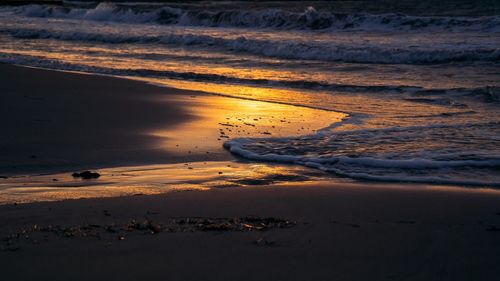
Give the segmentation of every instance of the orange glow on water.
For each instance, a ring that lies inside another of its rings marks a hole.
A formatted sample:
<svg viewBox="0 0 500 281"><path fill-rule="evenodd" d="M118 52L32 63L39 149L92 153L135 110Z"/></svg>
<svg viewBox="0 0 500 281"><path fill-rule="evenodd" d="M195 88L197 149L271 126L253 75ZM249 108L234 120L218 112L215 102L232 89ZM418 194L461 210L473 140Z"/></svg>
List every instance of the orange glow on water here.
<svg viewBox="0 0 500 281"><path fill-rule="evenodd" d="M328 111L323 111L307 108L274 103L256 101L222 97L215 98L209 95L192 95L187 103L187 108L193 115L197 117L181 126L153 132L151 134L164 138L163 147L170 149L177 146L182 153L187 151L210 151L220 149L223 142L231 138L252 137L278 137L307 135L313 133L334 123L339 122L346 117L346 114ZM170 96L164 100L169 102Z"/></svg>

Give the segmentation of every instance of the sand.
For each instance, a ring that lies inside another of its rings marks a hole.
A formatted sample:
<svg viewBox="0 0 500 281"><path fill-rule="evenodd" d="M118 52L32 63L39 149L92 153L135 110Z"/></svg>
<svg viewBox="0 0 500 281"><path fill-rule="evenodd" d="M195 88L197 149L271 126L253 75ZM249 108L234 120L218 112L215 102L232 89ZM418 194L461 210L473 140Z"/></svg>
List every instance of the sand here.
<svg viewBox="0 0 500 281"><path fill-rule="evenodd" d="M280 179L307 180L305 168L244 162L236 159L223 148L223 142L234 137L277 137L309 134L341 120L346 114L280 104L223 97L196 91L189 91L157 86L131 80L77 73L59 72L8 65L0 65L0 82L5 91L1 93L0 115L4 136L0 141L0 204L98 197L105 197L138 194L155 194L178 189L204 189L223 186L242 186L247 181L266 183ZM71 174L85 169L98 170L102 177L89 181L73 178Z"/></svg>
<svg viewBox="0 0 500 281"><path fill-rule="evenodd" d="M44 172L54 170L94 166L111 165L126 162L155 162L169 158L170 154L166 151L158 148L159 139L146 133L157 128L167 128L189 120L192 116L182 106L182 101L175 100L176 90L167 90L137 82L107 77L47 71L0 64L0 82L2 86L2 101L0 105L0 121L3 137L0 141L0 169L4 173ZM167 93L173 97L169 103L155 102Z"/></svg>
<svg viewBox="0 0 500 281"><path fill-rule="evenodd" d="M0 83L2 87L0 109L0 124L3 136L0 140L0 176L63 172L85 169L202 161L225 161L234 159L221 145L230 137L263 137L307 134L341 120L345 114L317 110L286 105L215 96L196 91L189 91L157 86L131 80L77 73L59 72L0 64Z"/></svg>
<svg viewBox="0 0 500 281"><path fill-rule="evenodd" d="M145 280L153 279L178 280L497 280L500 273L500 197L499 192L418 186L393 186L362 184L344 184L318 183L313 185L265 186L250 188L222 189L176 192L152 196L141 196L0 206L0 233L6 235L15 233L24 228L55 226L76 227L95 225L99 237L68 237L50 232L38 232L22 234L17 238L2 241L3 250L0 254L3 275L9 280ZM118 230L133 220L140 222L150 220L155 224L167 224L173 220L190 219L244 218L249 216L263 218L269 217L296 222L294 227L248 231L228 230L210 231L188 228L184 232L175 226L173 232L163 231L154 235L148 230ZM117 232L111 232L105 228L111 225Z"/></svg>
<svg viewBox="0 0 500 281"><path fill-rule="evenodd" d="M183 166L182 161L199 161L183 168L190 174L175 172L176 176L195 177L200 174L207 175L216 183L232 169L228 168L220 176L216 163L242 165L233 174L233 178L253 179L257 173L243 174L252 164L238 162L221 147L220 128L227 134L259 136L270 130L272 135L300 133L299 114L287 107L260 108L266 103L256 104L260 116L231 116L241 109L236 101L195 92L179 91L115 78L55 72L0 65L1 103L0 175L8 174L10 178L0 180L2 190L16 184L18 194L29 193L33 183L71 194L58 201L0 205L0 260L2 280L318 280L498 280L500 273L500 191L489 189L399 184L352 183L318 175L299 182L277 182L260 180L259 184L237 186L215 185L205 190L187 190L149 195L145 191L133 196L66 200L62 199L86 197L86 193L73 197L70 189L92 186L94 195L122 182L129 185L155 182L167 186L173 184L162 181L161 176L168 178L169 165ZM67 171L82 167L102 168L103 177L91 183L72 179ZM204 148L194 139L181 148L175 146L180 137L204 130L215 134L202 133ZM293 172L296 167L266 165L263 180L278 173ZM242 132L230 131L220 122L244 123L250 120L257 122ZM273 121L271 117L277 112L291 119L290 123ZM63 185L48 185L55 174ZM216 168L201 168L206 160ZM140 163L160 165L149 169ZM277 129L273 122L288 124ZM30 176L44 171L50 175ZM320 123L308 127L313 132ZM140 165L127 168L126 164Z"/></svg>

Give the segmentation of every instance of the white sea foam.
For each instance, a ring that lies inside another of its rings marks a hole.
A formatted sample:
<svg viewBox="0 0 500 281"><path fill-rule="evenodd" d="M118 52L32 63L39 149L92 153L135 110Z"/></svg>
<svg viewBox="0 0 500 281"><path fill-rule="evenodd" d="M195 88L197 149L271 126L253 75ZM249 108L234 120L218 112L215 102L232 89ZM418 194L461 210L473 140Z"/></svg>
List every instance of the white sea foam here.
<svg viewBox="0 0 500 281"><path fill-rule="evenodd" d="M419 182L451 184L500 186L500 175L497 171L500 167L500 154L495 154L495 147L500 143L496 136L498 132L498 124L492 123L483 124L439 125L399 128L388 128L377 130L358 130L339 132L324 130L319 134L295 138L268 138L262 139L244 138L230 140L224 143L224 147L234 154L251 160L297 164L332 172L339 175L368 180ZM481 132L486 126L492 131L490 136L483 136L475 144L473 139L468 145L448 139L451 134L459 139L469 136L474 136L475 132L467 132L460 136L460 131L470 129L476 126ZM436 134L440 134L442 139L436 140ZM433 143L423 143L432 139Z"/></svg>
<svg viewBox="0 0 500 281"><path fill-rule="evenodd" d="M99 4L95 8L59 7L55 6L33 5L4 9L15 14L33 17L72 18L77 19L134 23L145 23L172 24L188 26L233 27L314 30L417 30L430 29L465 30L500 31L500 17L496 16L484 17L421 17L396 14L370 15L366 14L339 14L332 12L317 11L314 7L309 7L302 12L294 12L281 9L234 9L217 10L183 9L166 6L156 6L145 8L143 6L119 5L104 2Z"/></svg>
<svg viewBox="0 0 500 281"><path fill-rule="evenodd" d="M465 88L445 89L434 89L430 90L420 87L413 86L365 85L326 83L298 80L277 80L242 78L204 73L172 71L164 71L144 68L142 69L129 69L82 65L53 60L49 60L39 57L27 55L21 55L5 53L0 51L0 62L17 64L50 69L73 71L80 71L101 74L119 76L130 76L152 78L162 78L203 82L211 82L237 84L252 86L280 88L292 88L309 90L314 89L328 90L338 93L397 93L404 97L411 97L405 99L410 101L444 105L443 99L450 103L459 103L452 100L462 101L464 98L478 102L499 103L499 99L500 87ZM443 118L476 113L470 110L465 112L441 113L430 115L418 115L402 116L399 118L423 118L438 117ZM425 94L425 98L412 98L413 95L422 95L423 92L435 93L437 94ZM395 128L389 128L389 130L395 130ZM378 129L376 133L381 132Z"/></svg>
<svg viewBox="0 0 500 281"><path fill-rule="evenodd" d="M420 48L401 48L401 46L390 46L368 44L363 46L353 46L340 43L336 44L329 42L320 42L270 41L245 37L229 38L216 37L207 35L170 33L159 35L134 35L64 30L55 30L24 28L18 29L0 28L0 32L7 33L17 38L32 39L53 39L71 41L86 41L118 44L122 43L161 44L231 51L276 58L287 59L334 61L361 63L417 64L440 63L467 61L473 62L478 61L495 62L500 61L500 48L492 46L439 46L433 47L427 46Z"/></svg>

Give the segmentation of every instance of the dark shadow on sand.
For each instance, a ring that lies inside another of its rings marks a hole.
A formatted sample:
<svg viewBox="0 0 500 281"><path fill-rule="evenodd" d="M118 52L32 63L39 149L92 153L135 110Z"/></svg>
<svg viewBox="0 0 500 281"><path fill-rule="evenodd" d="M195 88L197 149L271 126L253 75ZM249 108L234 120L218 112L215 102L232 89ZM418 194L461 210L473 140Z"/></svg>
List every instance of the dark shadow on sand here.
<svg viewBox="0 0 500 281"><path fill-rule="evenodd" d="M50 71L0 64L0 127L2 131L0 141L0 171L4 174L10 174L43 172L91 167L101 167L126 164L157 163L171 162L171 153L159 145L160 138L149 134L153 131L179 125L194 118L183 106L181 90L160 88L140 82L108 77ZM165 95L173 97L165 103Z"/></svg>

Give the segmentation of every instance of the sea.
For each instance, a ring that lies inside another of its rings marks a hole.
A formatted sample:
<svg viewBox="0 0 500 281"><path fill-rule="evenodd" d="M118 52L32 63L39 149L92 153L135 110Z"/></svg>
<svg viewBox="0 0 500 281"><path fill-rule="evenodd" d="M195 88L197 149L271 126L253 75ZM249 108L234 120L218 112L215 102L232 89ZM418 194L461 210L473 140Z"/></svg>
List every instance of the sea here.
<svg viewBox="0 0 500 281"><path fill-rule="evenodd" d="M346 113L346 118L312 134L286 137L246 138L229 139L223 144L227 151L250 161L299 165L325 171L333 176L365 181L404 182L500 187L500 15L438 14L407 14L399 12L337 11L334 2L327 3L278 1L271 5L242 2L133 3L77 2L66 1L63 5L42 5L0 6L0 62L56 70L81 72L130 78L182 89L201 90L218 95L318 109L318 114L329 111Z"/></svg>

